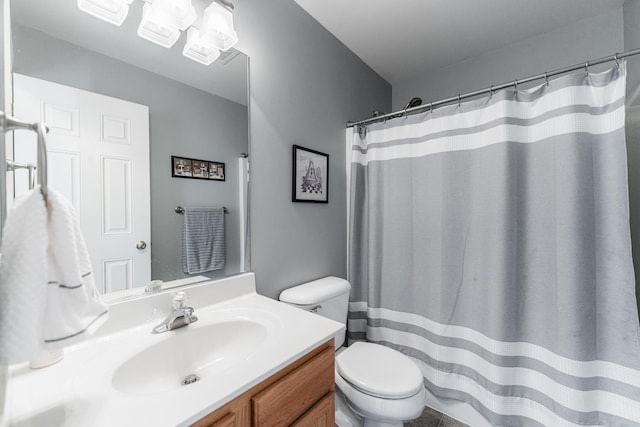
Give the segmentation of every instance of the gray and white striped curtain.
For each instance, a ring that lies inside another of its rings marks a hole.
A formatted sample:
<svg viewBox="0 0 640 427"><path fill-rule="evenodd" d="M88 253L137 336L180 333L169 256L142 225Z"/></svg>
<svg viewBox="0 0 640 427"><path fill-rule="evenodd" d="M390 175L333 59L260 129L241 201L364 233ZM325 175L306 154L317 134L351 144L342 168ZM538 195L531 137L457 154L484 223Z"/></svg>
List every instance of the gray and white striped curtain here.
<svg viewBox="0 0 640 427"><path fill-rule="evenodd" d="M349 269L352 286L348 331L350 340L364 339L389 345L416 359L422 370L428 390L436 396L461 400L471 405L493 425L515 426L640 425L640 344L629 226L625 136L625 63L604 73L567 75L529 90L502 90L487 98L355 129L352 138Z"/></svg>

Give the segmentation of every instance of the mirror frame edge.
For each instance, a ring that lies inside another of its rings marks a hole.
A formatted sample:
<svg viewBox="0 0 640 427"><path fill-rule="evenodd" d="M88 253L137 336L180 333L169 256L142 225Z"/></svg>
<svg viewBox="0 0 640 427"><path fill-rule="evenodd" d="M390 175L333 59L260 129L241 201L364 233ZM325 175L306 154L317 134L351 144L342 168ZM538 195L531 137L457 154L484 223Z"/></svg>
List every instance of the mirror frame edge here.
<svg viewBox="0 0 640 427"><path fill-rule="evenodd" d="M10 0L0 0L0 9L2 12L0 23L1 44L0 49L0 109L6 112L10 112L11 98L7 95L11 90L11 85L6 83L11 81L10 74L12 58L10 22ZM0 242L2 238L2 226L6 217L6 144L6 140L4 131L0 130L0 170L4 174L4 178L0 179ZM7 398L6 388L8 375L8 367L4 365L0 365L0 427L4 427L8 422L8 415L5 409Z"/></svg>
<svg viewBox="0 0 640 427"><path fill-rule="evenodd" d="M252 235L251 230L252 218L252 205L251 200L253 192L253 181L251 172L252 166L251 167L253 152L252 119L251 94L251 57L246 53L242 51L246 58L246 65L247 69L246 73L247 103L247 146L248 164L247 169L248 177L246 211L245 228L244 232L245 246L243 273L253 272L252 263Z"/></svg>
<svg viewBox="0 0 640 427"><path fill-rule="evenodd" d="M0 98L2 101L1 109L7 114L12 114L12 79L11 75L13 58L12 51L10 0L0 0L0 6L2 10L2 18L0 30L2 34L2 45L0 50L1 56L0 61L2 84L0 87ZM4 131L0 131L0 169L4 174L0 181L0 225L4 225L7 213L6 196L7 179L6 178L6 153L8 140ZM0 242L2 237L2 232L0 228Z"/></svg>

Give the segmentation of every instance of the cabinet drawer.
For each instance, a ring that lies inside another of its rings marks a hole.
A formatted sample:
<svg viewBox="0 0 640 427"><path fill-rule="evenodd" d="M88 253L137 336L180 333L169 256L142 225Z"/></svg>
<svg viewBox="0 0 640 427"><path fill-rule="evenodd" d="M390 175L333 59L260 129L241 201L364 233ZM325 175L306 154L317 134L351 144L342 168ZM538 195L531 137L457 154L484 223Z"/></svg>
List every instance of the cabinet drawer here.
<svg viewBox="0 0 640 427"><path fill-rule="evenodd" d="M253 411L253 425L262 426L279 426L290 425L311 408L327 394L334 391L335 378L334 369L335 352L331 346L287 375L279 381L258 394L251 399Z"/></svg>
<svg viewBox="0 0 640 427"><path fill-rule="evenodd" d="M217 421L212 423L209 427L235 427L237 419L235 414L228 414L228 415Z"/></svg>
<svg viewBox="0 0 640 427"><path fill-rule="evenodd" d="M235 400L227 404L206 416L190 426L191 427L248 427L250 424L250 407L247 399L243 400Z"/></svg>
<svg viewBox="0 0 640 427"><path fill-rule="evenodd" d="M291 427L335 427L335 405L334 394L333 392L326 395L313 407L294 423Z"/></svg>

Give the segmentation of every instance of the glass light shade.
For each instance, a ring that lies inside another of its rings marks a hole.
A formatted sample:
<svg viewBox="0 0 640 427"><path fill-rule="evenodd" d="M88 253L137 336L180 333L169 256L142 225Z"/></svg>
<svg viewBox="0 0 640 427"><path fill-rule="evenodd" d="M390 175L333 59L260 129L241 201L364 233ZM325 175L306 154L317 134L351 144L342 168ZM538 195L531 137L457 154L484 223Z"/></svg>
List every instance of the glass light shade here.
<svg viewBox="0 0 640 427"><path fill-rule="evenodd" d="M119 26L124 22L129 10L129 6L133 0L77 0L77 5L79 9L95 17L112 24Z"/></svg>
<svg viewBox="0 0 640 427"><path fill-rule="evenodd" d="M153 0L149 9L148 15L148 19L157 23L158 25L176 27L181 30L186 30L196 20L197 16L195 9L190 0Z"/></svg>
<svg viewBox="0 0 640 427"><path fill-rule="evenodd" d="M220 51L212 44L200 38L200 31L192 26L188 31L187 36L187 41L183 50L183 55L193 60L205 65L209 65L217 59L220 55Z"/></svg>
<svg viewBox="0 0 640 427"><path fill-rule="evenodd" d="M166 48L170 48L178 39L180 35L180 31L178 27L174 25L154 19L152 12L153 4L146 3L143 8L143 16L137 31L138 35L143 38Z"/></svg>
<svg viewBox="0 0 640 427"><path fill-rule="evenodd" d="M214 45L221 51L226 51L235 45L238 41L238 37L233 25L233 15L231 11L214 1L204 12L203 23L200 33L200 38Z"/></svg>

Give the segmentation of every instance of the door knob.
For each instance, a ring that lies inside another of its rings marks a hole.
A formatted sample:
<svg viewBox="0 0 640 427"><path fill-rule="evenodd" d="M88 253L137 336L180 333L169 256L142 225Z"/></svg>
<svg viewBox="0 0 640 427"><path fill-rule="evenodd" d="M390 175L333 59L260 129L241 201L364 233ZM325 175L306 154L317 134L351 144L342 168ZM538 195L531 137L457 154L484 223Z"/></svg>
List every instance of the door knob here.
<svg viewBox="0 0 640 427"><path fill-rule="evenodd" d="M147 245L148 244L144 241L139 241L136 243L136 247L138 250L142 250L146 249Z"/></svg>

